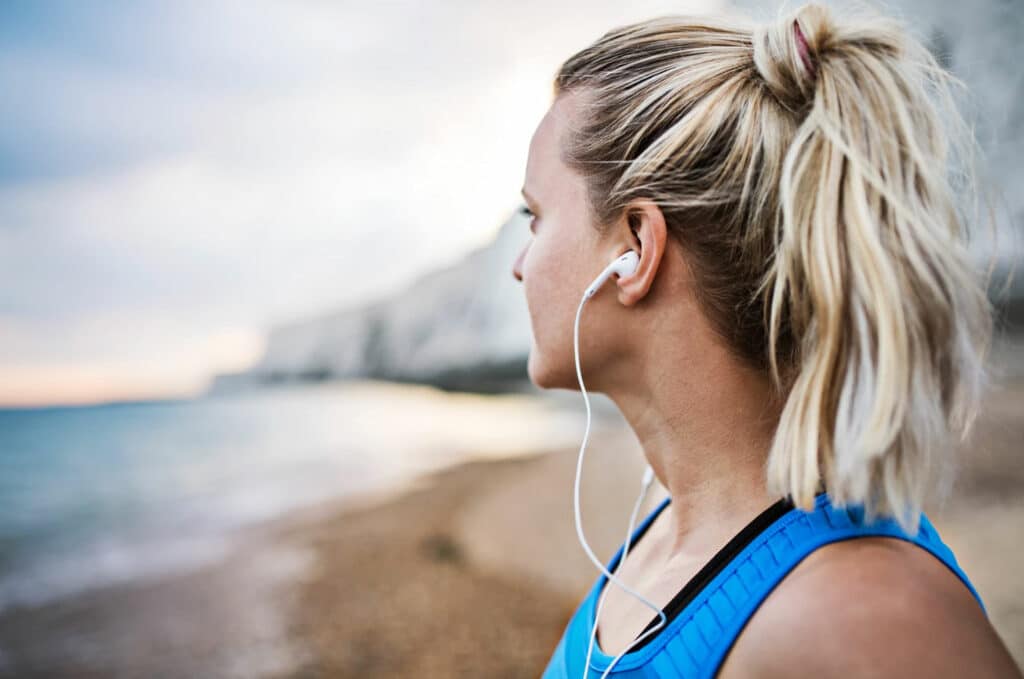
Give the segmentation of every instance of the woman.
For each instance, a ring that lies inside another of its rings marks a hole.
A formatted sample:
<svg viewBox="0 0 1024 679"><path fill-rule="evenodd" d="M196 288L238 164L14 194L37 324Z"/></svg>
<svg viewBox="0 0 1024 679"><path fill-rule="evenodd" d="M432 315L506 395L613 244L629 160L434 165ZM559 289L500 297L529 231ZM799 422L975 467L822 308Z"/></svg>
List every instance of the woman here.
<svg viewBox="0 0 1024 679"><path fill-rule="evenodd" d="M931 486L946 488L953 441L969 431L985 381L984 362L993 323L987 297L965 254L967 216L961 213L953 159L969 159L975 143L951 102L954 80L901 25L882 17L839 19L812 3L769 26L670 15L612 30L562 64L554 83L555 101L532 137L523 189L533 237L514 263L513 274L523 284L535 339L528 360L529 379L542 388L576 388L575 356L591 390L606 394L623 411L667 497L635 530L607 567L648 603L599 578L565 630L544 677L712 677L1020 677L972 585L920 509ZM572 317L595 274L631 250L639 260L595 293L574 334Z"/></svg>

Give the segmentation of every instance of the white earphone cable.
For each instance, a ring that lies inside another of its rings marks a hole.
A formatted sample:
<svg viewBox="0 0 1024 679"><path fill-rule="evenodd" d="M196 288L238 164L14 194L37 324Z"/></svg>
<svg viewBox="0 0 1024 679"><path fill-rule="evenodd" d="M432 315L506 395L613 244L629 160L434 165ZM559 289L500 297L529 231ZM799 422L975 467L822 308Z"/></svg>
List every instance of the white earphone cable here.
<svg viewBox="0 0 1024 679"><path fill-rule="evenodd" d="M580 304L576 315L574 327L574 350L577 375L586 406L587 417L586 428L578 460L574 496L575 521L578 537L585 551L591 560L604 574L607 578L651 608L661 619L660 623L639 637L616 657L602 675L604 679L618 661L633 645L662 628L667 623L667 618L661 609L621 581L605 567L592 551L583 534L579 499L580 483L583 458L591 423L591 409L588 396L583 382L579 354L579 324L582 310L589 296L585 294ZM587 677L600 611L600 604L596 613L585 665L583 679ZM634 509L634 517L631 521L630 529L620 564L624 561L637 509ZM644 478L644 486L640 498L641 502L649 484L650 473ZM599 603L603 603L603 591Z"/></svg>
<svg viewBox="0 0 1024 679"><path fill-rule="evenodd" d="M624 562L629 552L630 543L637 515L640 507L653 478L652 470L649 466L644 477L642 490L634 506L622 556L619 560L619 565ZM605 587L601 592L596 613L589 646L586 666L588 669L591 652L596 639L596 633L605 595L609 589ZM665 616L663 612L659 612L662 619L657 626L639 637L624 651L617 656L602 675L602 679L609 673L622 655L638 642L663 627L665 623ZM584 678L589 670L585 669Z"/></svg>

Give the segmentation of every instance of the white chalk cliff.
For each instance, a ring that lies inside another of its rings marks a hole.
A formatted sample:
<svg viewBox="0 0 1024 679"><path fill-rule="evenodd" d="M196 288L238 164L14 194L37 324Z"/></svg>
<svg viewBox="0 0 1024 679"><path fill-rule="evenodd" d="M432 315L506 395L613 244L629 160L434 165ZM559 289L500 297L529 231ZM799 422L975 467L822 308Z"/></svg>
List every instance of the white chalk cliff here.
<svg viewBox="0 0 1024 679"><path fill-rule="evenodd" d="M499 229L493 242L468 254L457 265L427 274L390 299L355 308L344 309L310 320L280 325L270 330L265 353L253 367L242 373L216 376L211 387L215 391L264 383L297 380L368 378L428 383L449 388L487 391L513 388L527 380L526 362L531 340L530 321L521 284L512 277L512 263L527 240L525 218L515 212Z"/></svg>

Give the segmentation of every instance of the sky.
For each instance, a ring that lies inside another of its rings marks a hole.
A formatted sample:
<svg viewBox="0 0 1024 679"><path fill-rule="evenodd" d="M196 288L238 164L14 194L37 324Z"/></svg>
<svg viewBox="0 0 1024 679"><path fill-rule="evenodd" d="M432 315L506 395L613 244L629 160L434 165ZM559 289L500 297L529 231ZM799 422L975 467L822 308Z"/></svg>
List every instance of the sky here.
<svg viewBox="0 0 1024 679"><path fill-rule="evenodd" d="M211 374L243 369L259 357L268 327L388 296L427 271L448 265L491 239L518 203L530 136L550 103L551 79L560 61L616 25L663 13L714 10L716 2L502 2L471 0L424 2L205 2L178 0L169 2L3 2L0 8L0 243L0 405L19 406L187 396L202 392Z"/></svg>
<svg viewBox="0 0 1024 679"><path fill-rule="evenodd" d="M0 406L87 403L136 398L187 397L201 393L213 374L242 370L259 359L268 328L388 297L425 273L458 262L466 253L489 242L518 205L531 135L550 104L552 78L560 62L617 25L670 13L731 11L719 0L618 2L608 0L524 1L460 0L362 2L285 0L35 2L8 0L0 4L0 282ZM1021 178L1020 39L1023 14L993 0L980 11L962 3L903 0L917 26L926 16L945 26L981 102L997 113L992 155L999 176ZM765 10L759 0L739 0L740 11ZM1009 196L1023 215L1024 202Z"/></svg>

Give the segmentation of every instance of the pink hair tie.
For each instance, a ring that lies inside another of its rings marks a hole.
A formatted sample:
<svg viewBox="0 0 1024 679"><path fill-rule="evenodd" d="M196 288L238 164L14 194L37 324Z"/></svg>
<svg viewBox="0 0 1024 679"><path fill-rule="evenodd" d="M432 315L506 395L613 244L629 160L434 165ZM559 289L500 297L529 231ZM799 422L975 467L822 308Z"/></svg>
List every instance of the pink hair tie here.
<svg viewBox="0 0 1024 679"><path fill-rule="evenodd" d="M804 35L801 30L798 21L795 19L793 23L795 31L798 50L801 59L805 67L811 75L813 79L816 75L816 70L810 55L810 51Z"/></svg>

